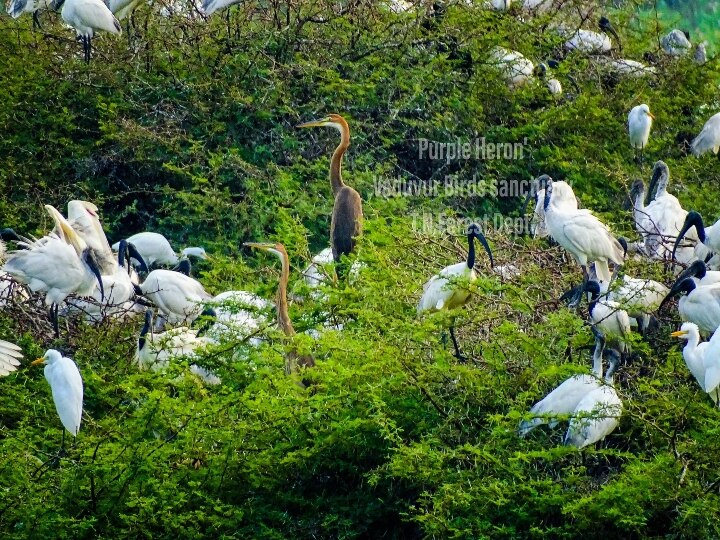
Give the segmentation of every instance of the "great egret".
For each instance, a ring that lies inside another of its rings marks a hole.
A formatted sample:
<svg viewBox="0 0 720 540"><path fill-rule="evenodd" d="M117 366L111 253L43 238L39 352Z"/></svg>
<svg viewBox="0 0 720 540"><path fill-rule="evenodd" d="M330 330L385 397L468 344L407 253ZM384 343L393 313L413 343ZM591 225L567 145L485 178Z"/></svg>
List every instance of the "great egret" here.
<svg viewBox="0 0 720 540"><path fill-rule="evenodd" d="M100 297L104 299L104 288L97 262L84 240L76 233L62 215L52 206L45 204L45 208L52 217L61 236L54 233L25 245L26 249L18 250L9 254L7 261L1 268L16 280L27 285L34 292L46 292L46 305L51 306L52 319L57 336L59 332L57 318L57 307L71 294L82 296L92 295L95 289L96 283L100 285Z"/></svg>
<svg viewBox="0 0 720 540"><path fill-rule="evenodd" d="M31 365L45 364L44 373L46 379L50 385L55 406L64 428L73 435L77 436L80 427L83 405L83 382L79 371L74 361L68 357L64 357L61 353L54 349L48 349L43 357L33 361ZM62 447L64 447L65 432L63 430Z"/></svg>
<svg viewBox="0 0 720 540"><path fill-rule="evenodd" d="M691 150L696 157L698 157L711 150L716 155L720 147L720 112L710 118L704 125L701 131L691 144Z"/></svg>
<svg viewBox="0 0 720 540"><path fill-rule="evenodd" d="M589 280L585 287L586 292L591 294L588 311L590 320L593 325L608 338L612 337L616 339L621 353L625 354L629 352L629 339L631 327L628 313L623 309L619 303L609 299L600 300L601 288L600 283L594 280Z"/></svg>
<svg viewBox="0 0 720 540"><path fill-rule="evenodd" d="M624 263L625 250L621 244L603 223L588 210L568 208L562 201L567 197L554 195L554 181L548 176L543 174L542 181L546 184L544 208L546 225L553 239L570 253L581 267L583 272L582 290L588 280L588 264L594 261L597 274L600 280L609 283L612 277L609 268L609 261L619 266ZM577 304L581 298L579 294L572 303Z"/></svg>
<svg viewBox="0 0 720 540"><path fill-rule="evenodd" d="M703 333L712 334L720 325L720 283L703 286L698 286L693 278L689 277L675 282L672 286L669 293L662 302L661 307L675 295L681 293L685 293L678 302L678 310L682 320L695 323Z"/></svg>
<svg viewBox="0 0 720 540"><path fill-rule="evenodd" d="M126 239L129 245L133 246L148 266L151 267L158 265L177 265L181 260L191 256L206 260L211 258L206 253L204 247L187 247L182 250L180 257L176 254L169 242L162 234L147 231L133 235ZM112 245L113 250L118 250L119 242Z"/></svg>
<svg viewBox="0 0 720 540"><path fill-rule="evenodd" d="M174 325L191 322L197 318L203 310L203 304L212 298L198 281L183 274L169 270L160 269L151 271L142 284L134 286L136 294L144 296L156 305L169 324Z"/></svg>
<svg viewBox="0 0 720 540"><path fill-rule="evenodd" d="M289 280L289 260L287 252L283 244L247 242L242 245L249 247L262 250L275 255L281 260L281 274L278 287L276 303L277 323L280 330L284 333L286 337L291 338L296 334L288 313L287 287ZM306 368L315 367L315 362L313 356L305 354L299 354L295 347L292 345L286 354L285 373L289 375L297 373L300 367Z"/></svg>
<svg viewBox="0 0 720 540"><path fill-rule="evenodd" d="M534 417L530 420L523 420L520 424L518 430L520 436L524 436L537 427L546 424L553 428L558 424L562 417L572 414L581 399L601 385L603 353L606 341L600 332L594 329L595 339L595 349L593 355L593 365L592 374L578 374L567 379L531 408L530 414Z"/></svg>
<svg viewBox="0 0 720 540"><path fill-rule="evenodd" d="M656 68L652 66L648 66L636 60L622 58L618 59L607 57L598 57L596 61L607 68L607 70L620 77L639 78L657 74Z"/></svg>
<svg viewBox="0 0 720 540"><path fill-rule="evenodd" d="M696 245L695 254L698 259L709 260L713 254L720 254L720 219L709 227L705 227L702 217L697 211L689 211L686 216L684 222L675 242L672 257L676 258L676 251L682 240L691 228L695 228L698 241L702 246Z"/></svg>
<svg viewBox="0 0 720 540"><path fill-rule="evenodd" d="M494 47L490 53L490 60L502 73L506 83L510 89L516 89L523 86L532 79L535 68L534 64L519 52L501 47Z"/></svg>
<svg viewBox="0 0 720 540"><path fill-rule="evenodd" d="M91 54L91 43L96 31L101 30L116 34L121 34L121 27L118 20L102 0L53 0L56 2L54 9L58 9L62 6L61 16L65 22L76 30L77 35L81 37L83 44L85 62L89 63Z"/></svg>
<svg viewBox="0 0 720 540"><path fill-rule="evenodd" d="M574 410L564 441L565 446L574 446L580 449L599 441L603 439L618 427L623 408L622 401L614 387L614 373L620 361L619 355L613 350L609 350L609 366L604 378L604 383L583 397Z"/></svg>
<svg viewBox="0 0 720 540"><path fill-rule="evenodd" d="M549 235L545 221L545 195L546 181L549 177L545 174L533 180L531 188L527 193L522 212L524 216L530 199L533 195L536 204L531 229L533 236L543 238ZM578 201L570 185L563 181L558 181L554 183L554 204L564 207L570 210L577 210L578 206Z"/></svg>
<svg viewBox="0 0 720 540"><path fill-rule="evenodd" d="M643 159L644 150L648 142L652 122L656 117L651 113L647 104L642 104L632 108L628 116L628 131L631 145L635 150L637 159L642 163Z"/></svg>
<svg viewBox="0 0 720 540"><path fill-rule="evenodd" d="M689 370L700 386L709 396L716 406L720 405L720 332L716 331L708 342L700 342L699 328L696 324L689 322L684 322L679 331L672 332L670 336L680 338L686 341L683 351L683 357Z"/></svg>
<svg viewBox="0 0 720 540"><path fill-rule="evenodd" d="M20 364L20 360L23 358L22 349L15 344L4 340L0 340L0 376L6 376L17 369Z"/></svg>
<svg viewBox="0 0 720 540"><path fill-rule="evenodd" d="M490 248L485 237L477 224L471 224L468 229L467 234L469 248L466 261L451 265L444 268L437 274L431 277L423 286L423 294L420 299L417 308L417 313L420 314L426 311L452 310L460 307L466 303L471 295L465 283L474 281L478 278L474 268L476 257L474 239L478 239L490 258L491 267L495 265ZM460 352L455 335L453 322L450 327L450 333L455 349L455 356L460 360L465 360Z"/></svg>
<svg viewBox="0 0 720 540"><path fill-rule="evenodd" d="M688 54L692 47L688 32L677 29L674 29L661 39L661 47L668 55L675 56L683 56Z"/></svg>
<svg viewBox="0 0 720 540"><path fill-rule="evenodd" d="M350 129L345 119L337 114L331 114L324 118L300 124L298 128L319 127L333 127L340 132L341 140L334 152L330 164L330 180L334 200L334 204L331 218L330 239L334 262L339 263L342 256L347 256L354 251L357 237L361 234L363 221L362 204L361 198L357 191L343 182L342 175L342 158L350 144ZM338 276L342 278L345 273L338 267Z"/></svg>

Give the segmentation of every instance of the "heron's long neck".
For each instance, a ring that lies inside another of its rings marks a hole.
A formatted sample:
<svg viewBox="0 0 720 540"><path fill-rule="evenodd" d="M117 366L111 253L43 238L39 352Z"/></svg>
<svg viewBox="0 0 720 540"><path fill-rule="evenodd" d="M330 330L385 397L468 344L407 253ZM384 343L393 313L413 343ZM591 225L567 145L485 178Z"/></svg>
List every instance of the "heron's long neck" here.
<svg viewBox="0 0 720 540"><path fill-rule="evenodd" d="M280 257L282 266L281 274L277 296L277 321L280 328L285 334L287 336L294 336L295 332L288 314L287 289L289 278L289 263L287 255L284 254Z"/></svg>
<svg viewBox="0 0 720 540"><path fill-rule="evenodd" d="M343 125L341 129L341 139L340 143L334 152L331 160L330 171L330 180L333 194L335 197L340 190L345 184L342 179L342 160L343 156L350 144L350 133L348 125Z"/></svg>

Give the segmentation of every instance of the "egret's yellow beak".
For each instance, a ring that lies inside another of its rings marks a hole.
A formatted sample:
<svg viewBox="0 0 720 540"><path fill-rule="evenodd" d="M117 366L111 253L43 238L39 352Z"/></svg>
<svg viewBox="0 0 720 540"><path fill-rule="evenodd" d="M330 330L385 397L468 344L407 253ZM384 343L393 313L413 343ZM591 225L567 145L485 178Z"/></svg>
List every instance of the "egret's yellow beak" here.
<svg viewBox="0 0 720 540"><path fill-rule="evenodd" d="M30 365L33 366L38 365L44 363L45 359L42 357L34 360Z"/></svg>
<svg viewBox="0 0 720 540"><path fill-rule="evenodd" d="M297 128L320 127L324 126L329 122L332 120L328 117L319 120L315 120L300 124L296 126Z"/></svg>
<svg viewBox="0 0 720 540"><path fill-rule="evenodd" d="M276 245L272 243L265 243L249 242L245 242L243 245L247 247L259 249L267 251L267 250L274 249Z"/></svg>
<svg viewBox="0 0 720 540"><path fill-rule="evenodd" d="M681 331L676 331L671 333L670 336L673 337L681 337L687 335L688 333L689 332L685 331L679 330Z"/></svg>
<svg viewBox="0 0 720 540"><path fill-rule="evenodd" d="M655 116L650 112L648 110L647 114L648 116L654 120L655 120Z"/></svg>

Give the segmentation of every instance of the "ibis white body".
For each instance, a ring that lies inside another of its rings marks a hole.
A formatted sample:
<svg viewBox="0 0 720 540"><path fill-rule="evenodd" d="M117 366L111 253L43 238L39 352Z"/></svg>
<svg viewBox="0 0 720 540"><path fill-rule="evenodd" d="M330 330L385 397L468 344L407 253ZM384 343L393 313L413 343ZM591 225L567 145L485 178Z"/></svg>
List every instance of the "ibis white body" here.
<svg viewBox="0 0 720 540"><path fill-rule="evenodd" d="M145 280L139 287L144 295L156 305L169 324L174 325L192 321L199 316L203 309L203 304L213 297L204 290L203 285L194 279L175 271L159 269L151 271Z"/></svg>

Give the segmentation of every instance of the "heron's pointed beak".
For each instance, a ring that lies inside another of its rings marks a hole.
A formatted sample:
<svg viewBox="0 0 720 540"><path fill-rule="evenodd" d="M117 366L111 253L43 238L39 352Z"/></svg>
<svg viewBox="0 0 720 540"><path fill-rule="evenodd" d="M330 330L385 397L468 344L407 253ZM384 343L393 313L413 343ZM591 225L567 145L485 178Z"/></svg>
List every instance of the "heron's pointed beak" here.
<svg viewBox="0 0 720 540"><path fill-rule="evenodd" d="M266 251L275 248L275 244L269 243L248 242L244 242L242 246L259 249Z"/></svg>
<svg viewBox="0 0 720 540"><path fill-rule="evenodd" d="M681 337L687 335L688 333L689 332L685 331L679 330L681 331L676 331L671 333L670 336L673 337Z"/></svg>
<svg viewBox="0 0 720 540"><path fill-rule="evenodd" d="M320 127L324 127L329 120L328 118L322 118L324 119L315 120L303 123L300 124L295 127L299 128Z"/></svg>
<svg viewBox="0 0 720 540"><path fill-rule="evenodd" d="M647 114L651 119L655 120L656 117L650 112L648 110Z"/></svg>
<svg viewBox="0 0 720 540"><path fill-rule="evenodd" d="M42 357L34 360L30 365L33 366L41 364L45 362L45 359Z"/></svg>

